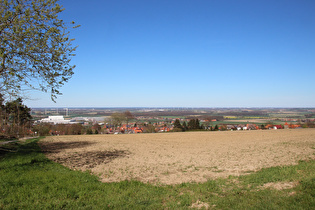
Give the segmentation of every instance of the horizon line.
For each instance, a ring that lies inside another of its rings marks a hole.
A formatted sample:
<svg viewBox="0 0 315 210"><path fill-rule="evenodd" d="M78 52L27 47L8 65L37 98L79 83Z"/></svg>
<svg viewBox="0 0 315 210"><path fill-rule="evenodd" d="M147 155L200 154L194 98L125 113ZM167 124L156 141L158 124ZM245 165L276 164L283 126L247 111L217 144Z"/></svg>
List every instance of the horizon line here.
<svg viewBox="0 0 315 210"><path fill-rule="evenodd" d="M307 107L309 106L301 107L297 106L295 107L275 106L249 106L242 106L236 107L238 106L232 107L223 107L225 106L219 107L221 106L215 107L207 107L199 106L201 107L195 106L181 106L183 107L177 106L169 106L171 107L164 106L158 107L160 106L155 107L151 106L124 106L110 107L94 106L96 107L90 106L67 106L62 106L60 107L29 107L32 109L58 109L58 108L63 109L69 108L86 109L93 109L97 108L104 109L125 109L129 108L136 109L234 109L249 108L258 109L265 108L270 109L274 108L281 109L281 108L286 109L315 109L315 107Z"/></svg>

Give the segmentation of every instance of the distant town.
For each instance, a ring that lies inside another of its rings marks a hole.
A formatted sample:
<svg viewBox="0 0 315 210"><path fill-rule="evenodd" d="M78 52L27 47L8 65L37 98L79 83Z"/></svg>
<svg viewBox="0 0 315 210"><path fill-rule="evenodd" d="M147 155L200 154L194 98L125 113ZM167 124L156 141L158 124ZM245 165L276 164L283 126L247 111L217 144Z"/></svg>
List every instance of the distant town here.
<svg viewBox="0 0 315 210"><path fill-rule="evenodd" d="M314 127L315 115L315 108L32 108L31 115L34 121L33 135L56 135L97 134L120 134L166 132L205 131L247 130L270 129L288 129L307 128Z"/></svg>

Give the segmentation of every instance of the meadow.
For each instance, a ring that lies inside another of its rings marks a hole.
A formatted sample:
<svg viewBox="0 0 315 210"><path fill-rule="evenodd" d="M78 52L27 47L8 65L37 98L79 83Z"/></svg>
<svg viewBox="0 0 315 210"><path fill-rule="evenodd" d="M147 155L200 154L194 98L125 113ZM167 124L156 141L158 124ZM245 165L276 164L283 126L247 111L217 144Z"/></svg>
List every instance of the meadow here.
<svg viewBox="0 0 315 210"><path fill-rule="evenodd" d="M224 132L215 132L125 135L69 136L49 137L42 139L34 139L5 145L6 149L0 152L0 209L7 209L21 208L26 209L76 208L91 209L141 209L145 208L162 209L186 209L191 208L216 209L259 209L274 208L285 209L311 209L315 204L315 169L314 152L315 146L314 129L301 129L297 130ZM129 168L124 167L130 162Z"/></svg>

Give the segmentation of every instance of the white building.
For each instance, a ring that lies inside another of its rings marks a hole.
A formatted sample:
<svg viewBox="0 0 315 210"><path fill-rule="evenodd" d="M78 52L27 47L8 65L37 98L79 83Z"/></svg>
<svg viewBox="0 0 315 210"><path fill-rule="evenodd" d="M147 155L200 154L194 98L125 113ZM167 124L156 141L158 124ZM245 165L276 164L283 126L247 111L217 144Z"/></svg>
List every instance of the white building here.
<svg viewBox="0 0 315 210"><path fill-rule="evenodd" d="M38 121L41 123L45 123L60 124L70 124L70 120L65 120L63 116L48 116L48 118L45 118Z"/></svg>

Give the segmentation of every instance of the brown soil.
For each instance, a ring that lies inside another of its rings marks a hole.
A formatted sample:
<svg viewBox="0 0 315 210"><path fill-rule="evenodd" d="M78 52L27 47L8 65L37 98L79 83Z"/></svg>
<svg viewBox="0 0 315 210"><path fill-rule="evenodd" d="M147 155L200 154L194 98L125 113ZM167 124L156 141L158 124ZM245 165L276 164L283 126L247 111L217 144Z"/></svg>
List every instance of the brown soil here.
<svg viewBox="0 0 315 210"><path fill-rule="evenodd" d="M293 130L236 131L214 132L197 132L175 133L145 134L103 135L61 136L48 137L41 141L41 146L49 158L75 170L89 170L99 176L103 182L113 182L133 179L151 183L175 184L185 182L204 182L210 179L232 175L240 175L250 173L266 167L296 164L302 159L315 159L315 129L297 129Z"/></svg>

